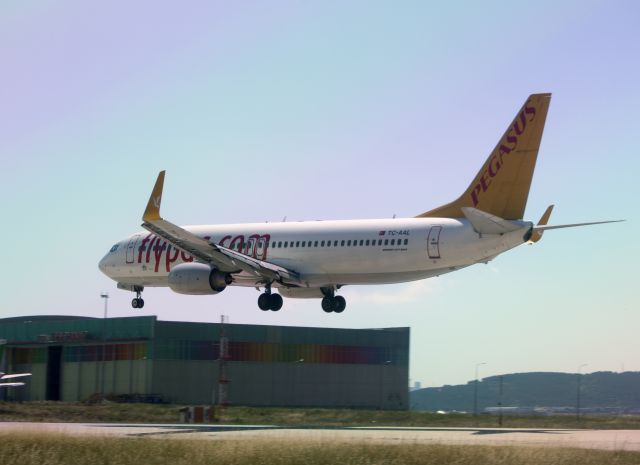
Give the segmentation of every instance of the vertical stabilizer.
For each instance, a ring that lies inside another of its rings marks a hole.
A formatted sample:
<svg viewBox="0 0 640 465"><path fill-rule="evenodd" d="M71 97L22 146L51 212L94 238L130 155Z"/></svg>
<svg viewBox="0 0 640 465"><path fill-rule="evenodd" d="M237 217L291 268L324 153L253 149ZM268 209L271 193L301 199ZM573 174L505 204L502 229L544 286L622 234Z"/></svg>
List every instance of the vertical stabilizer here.
<svg viewBox="0 0 640 465"><path fill-rule="evenodd" d="M471 207L508 220L517 220L523 217L551 96L549 93L530 95L468 188L457 200L417 216L418 217L464 218L462 207Z"/></svg>

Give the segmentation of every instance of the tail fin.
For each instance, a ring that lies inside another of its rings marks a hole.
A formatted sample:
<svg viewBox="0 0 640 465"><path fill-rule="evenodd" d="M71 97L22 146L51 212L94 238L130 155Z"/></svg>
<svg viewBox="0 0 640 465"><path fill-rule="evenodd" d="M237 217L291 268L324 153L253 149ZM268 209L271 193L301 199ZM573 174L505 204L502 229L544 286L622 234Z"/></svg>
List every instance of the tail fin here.
<svg viewBox="0 0 640 465"><path fill-rule="evenodd" d="M517 220L523 217L548 109L551 97L550 93L530 95L468 188L457 200L417 216L425 217L464 218L462 207L471 207L508 220Z"/></svg>

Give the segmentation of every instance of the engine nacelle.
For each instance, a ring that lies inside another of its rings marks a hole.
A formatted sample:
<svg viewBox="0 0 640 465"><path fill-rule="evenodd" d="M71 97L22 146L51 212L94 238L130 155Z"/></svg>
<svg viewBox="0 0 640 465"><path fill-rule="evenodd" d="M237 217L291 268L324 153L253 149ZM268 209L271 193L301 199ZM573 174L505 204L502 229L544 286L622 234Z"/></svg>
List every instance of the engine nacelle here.
<svg viewBox="0 0 640 465"><path fill-rule="evenodd" d="M283 288L278 288L278 292L283 296L289 298L323 298L324 296L323 292L318 288L289 288L281 287Z"/></svg>
<svg viewBox="0 0 640 465"><path fill-rule="evenodd" d="M171 290L177 293L192 295L197 295L216 294L223 291L232 281L231 275L208 265L200 263L184 263L173 267L168 276L168 284Z"/></svg>

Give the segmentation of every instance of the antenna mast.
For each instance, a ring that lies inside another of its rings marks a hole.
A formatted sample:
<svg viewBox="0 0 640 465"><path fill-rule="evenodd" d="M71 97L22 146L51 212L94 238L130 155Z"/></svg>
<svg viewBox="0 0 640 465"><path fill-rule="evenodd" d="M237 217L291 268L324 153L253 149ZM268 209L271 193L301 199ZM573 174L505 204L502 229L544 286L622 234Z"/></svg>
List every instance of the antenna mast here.
<svg viewBox="0 0 640 465"><path fill-rule="evenodd" d="M219 364L218 383L218 405L225 408L228 404L228 385L230 381L228 377L227 368L227 361L229 357L228 344L228 339L225 332L225 326L228 322L228 316L224 315L221 315L220 328L219 351L219 356L218 360Z"/></svg>

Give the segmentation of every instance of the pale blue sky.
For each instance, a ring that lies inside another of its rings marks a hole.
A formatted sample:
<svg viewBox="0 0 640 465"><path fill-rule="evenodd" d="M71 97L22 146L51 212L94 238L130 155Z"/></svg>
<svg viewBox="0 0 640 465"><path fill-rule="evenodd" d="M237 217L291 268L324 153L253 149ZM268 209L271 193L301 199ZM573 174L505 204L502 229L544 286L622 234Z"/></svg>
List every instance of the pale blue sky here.
<svg viewBox="0 0 640 465"><path fill-rule="evenodd" d="M138 230L141 214L158 171L167 169L163 216L182 224L361 218L412 216L453 199L464 189L529 93L554 93L527 209L527 219L536 220L550 202L557 204L552 223L625 218L627 223L547 233L537 246L517 248L492 262L435 279L403 285L344 289L349 305L342 315L325 315L316 301L287 300L279 314L258 311L255 290L233 289L208 297L178 296L165 289L146 290L144 314L157 314L160 318L215 322L225 313L232 322L339 327L412 326L411 378L427 385L456 384L472 378L476 362L487 362L480 375L537 370L574 371L584 362L589 370L640 370L640 308L633 287L638 258L638 141L640 9L636 2L482 2L272 2L124 2L90 3L79 1L5 2L0 7L0 179L2 316L42 314L102 315L101 290L111 293L110 316L140 315L128 306L131 297L98 271L97 262L114 242Z"/></svg>

